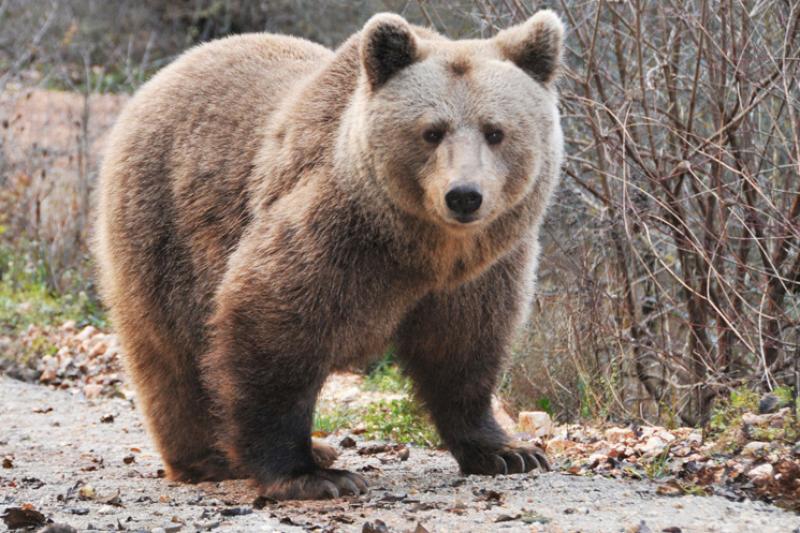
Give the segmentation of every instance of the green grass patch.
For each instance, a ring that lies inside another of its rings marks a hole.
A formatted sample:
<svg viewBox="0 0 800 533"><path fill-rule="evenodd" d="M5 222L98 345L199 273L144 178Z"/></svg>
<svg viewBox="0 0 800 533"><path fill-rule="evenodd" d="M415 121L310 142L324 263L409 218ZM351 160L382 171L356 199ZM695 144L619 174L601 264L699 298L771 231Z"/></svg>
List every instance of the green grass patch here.
<svg viewBox="0 0 800 533"><path fill-rule="evenodd" d="M712 412L709 423L709 437L717 441L719 447L728 452L735 452L742 444L745 439L742 416L746 413L759 413L759 392L743 387L731 391L729 396L718 400ZM794 442L800 435L797 418L791 413L784 420L783 427L759 427L754 425L748 429L749 434L745 438L768 442L780 440L790 443ZM771 392L780 399L777 408L792 407L795 400L792 388L788 387L779 387Z"/></svg>
<svg viewBox="0 0 800 533"><path fill-rule="evenodd" d="M389 393L399 393L406 394L411 391L411 382L403 373L399 366L392 361L391 352L375 365L367 374L364 381L364 386L365 390Z"/></svg>
<svg viewBox="0 0 800 533"><path fill-rule="evenodd" d="M654 457L648 462L644 464L644 472L647 477L652 480L656 480L664 477L669 474L670 447L666 447L664 451Z"/></svg>
<svg viewBox="0 0 800 533"><path fill-rule="evenodd" d="M368 405L363 417L367 438L382 440L388 440L393 442L414 444L419 446L438 447L442 444L438 434L419 404L408 398L394 400L375 402Z"/></svg>
<svg viewBox="0 0 800 533"><path fill-rule="evenodd" d="M51 288L47 282L50 273L42 262L32 259L30 254L14 253L10 248L0 248L0 333L10 335L19 334L31 325L44 327L58 325L68 320L74 320L78 325L91 324L97 327L107 327L105 315L98 302L89 296L85 290L77 289L73 292L58 293Z"/></svg>
<svg viewBox="0 0 800 533"><path fill-rule="evenodd" d="M315 414L313 424L313 432L333 433L339 430L352 428L357 422L357 412L346 408L336 408L334 409L326 409L318 410Z"/></svg>
<svg viewBox="0 0 800 533"><path fill-rule="evenodd" d="M395 443L411 444L428 447L440 447L442 443L434 427L418 403L407 398L388 401L384 400L371 403L360 409L340 408L324 408L315 413L313 428L314 432L331 433L341 430L349 430L361 425L364 429L364 435L366 439L389 441Z"/></svg>

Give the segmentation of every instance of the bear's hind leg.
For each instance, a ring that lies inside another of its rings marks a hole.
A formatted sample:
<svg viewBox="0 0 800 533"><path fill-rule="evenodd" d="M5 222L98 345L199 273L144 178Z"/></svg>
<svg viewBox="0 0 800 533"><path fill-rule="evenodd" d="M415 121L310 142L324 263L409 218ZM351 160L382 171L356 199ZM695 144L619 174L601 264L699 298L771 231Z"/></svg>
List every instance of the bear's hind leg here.
<svg viewBox="0 0 800 533"><path fill-rule="evenodd" d="M126 354L127 367L137 386L138 399L145 414L148 427L165 464L167 477L176 481L193 482L229 479L240 477L233 471L224 455L216 449L213 428L215 423L209 409L209 402L202 388L195 363L188 354L179 353L166 343L160 342L144 332L145 328L140 325L133 331L126 331L125 326L118 326Z"/></svg>

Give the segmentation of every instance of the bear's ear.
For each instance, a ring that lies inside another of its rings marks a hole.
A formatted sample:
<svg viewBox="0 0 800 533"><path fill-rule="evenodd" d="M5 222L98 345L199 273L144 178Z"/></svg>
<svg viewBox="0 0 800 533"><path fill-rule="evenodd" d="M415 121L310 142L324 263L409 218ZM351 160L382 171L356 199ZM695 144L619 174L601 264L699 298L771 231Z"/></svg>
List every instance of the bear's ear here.
<svg viewBox="0 0 800 533"><path fill-rule="evenodd" d="M552 10L540 10L525 22L502 31L494 38L504 56L536 80L544 84L549 84L557 77L560 69L564 26L559 17Z"/></svg>
<svg viewBox="0 0 800 533"><path fill-rule="evenodd" d="M417 59L418 51L416 39L408 22L398 14L382 13L373 16L364 27L361 39L361 58L371 89L377 89L387 82L392 76L404 68L410 65Z"/></svg>

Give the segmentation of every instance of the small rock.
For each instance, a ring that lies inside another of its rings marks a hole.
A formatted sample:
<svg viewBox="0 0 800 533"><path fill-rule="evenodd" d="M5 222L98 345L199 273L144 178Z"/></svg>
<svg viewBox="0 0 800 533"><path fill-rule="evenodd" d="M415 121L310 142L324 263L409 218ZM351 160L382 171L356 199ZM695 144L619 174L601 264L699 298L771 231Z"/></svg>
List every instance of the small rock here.
<svg viewBox="0 0 800 533"><path fill-rule="evenodd" d="M524 411L519 413L519 427L521 431L531 434L534 437L545 437L553 434L553 423L548 413L541 411Z"/></svg>
<svg viewBox="0 0 800 533"><path fill-rule="evenodd" d="M403 446L397 450L397 453L398 457L401 461L405 461L409 459L410 455L410 450L407 446Z"/></svg>
<svg viewBox="0 0 800 533"><path fill-rule="evenodd" d="M573 441L563 438L556 437L545 442L545 447L547 452L555 455L559 455L563 454L568 450L575 448L577 444Z"/></svg>
<svg viewBox="0 0 800 533"><path fill-rule="evenodd" d="M751 426L764 426L769 424L771 416L768 414L758 415L753 413L747 412L742 415L742 421L744 425Z"/></svg>
<svg viewBox="0 0 800 533"><path fill-rule="evenodd" d="M646 442L642 444L637 445L635 449L645 455L652 456L658 455L663 452L667 445L667 443L658 436L653 436L648 438Z"/></svg>
<svg viewBox="0 0 800 533"><path fill-rule="evenodd" d="M196 522L193 524L196 529L200 531L209 531L217 528L221 525L219 521L210 521L208 522Z"/></svg>
<svg viewBox="0 0 800 533"><path fill-rule="evenodd" d="M659 485L656 489L656 494L664 496L683 496L683 490L676 483L668 483L663 484Z"/></svg>
<svg viewBox="0 0 800 533"><path fill-rule="evenodd" d="M767 462L751 469L746 475L750 479L757 485L768 483L772 479L773 473L773 466Z"/></svg>
<svg viewBox="0 0 800 533"><path fill-rule="evenodd" d="M220 516L241 516L250 514L254 511L249 507L233 507L231 508L225 508L220 510Z"/></svg>
<svg viewBox="0 0 800 533"><path fill-rule="evenodd" d="M340 441L339 445L343 448L351 448L356 446L356 442L352 437L348 436L346 436Z"/></svg>
<svg viewBox="0 0 800 533"><path fill-rule="evenodd" d="M627 440L635 438L635 434L632 429L626 428L609 428L604 432L605 440L613 444L622 443Z"/></svg>
<svg viewBox="0 0 800 533"><path fill-rule="evenodd" d="M100 422L103 423L113 423L115 418L114 415L109 413L102 416L101 415Z"/></svg>
<svg viewBox="0 0 800 533"><path fill-rule="evenodd" d="M759 402L759 414L768 414L773 413L779 409L781 402L780 398L776 395L771 393L767 393L762 396Z"/></svg>
<svg viewBox="0 0 800 533"><path fill-rule="evenodd" d="M103 354L108 350L108 346L106 342L101 341L94 346L89 353L89 357L92 358L99 356Z"/></svg>
<svg viewBox="0 0 800 533"><path fill-rule="evenodd" d="M607 462L608 457L606 453L594 453L589 456L587 463L590 469L594 469L603 464Z"/></svg>
<svg viewBox="0 0 800 533"><path fill-rule="evenodd" d="M13 468L13 458L10 456L5 456L2 461L2 467L5 469L9 469Z"/></svg>
<svg viewBox="0 0 800 533"><path fill-rule="evenodd" d="M96 494L94 489L91 485L87 484L80 487L78 492L80 499L85 500L89 500L94 498Z"/></svg>
<svg viewBox="0 0 800 533"><path fill-rule="evenodd" d="M57 369L53 368L45 368L39 377L39 381L43 383L49 383L57 379Z"/></svg>
<svg viewBox="0 0 800 533"><path fill-rule="evenodd" d="M769 447L769 443L758 441L753 441L745 445L742 450L742 455L750 457L764 457L767 453Z"/></svg>
<svg viewBox="0 0 800 533"><path fill-rule="evenodd" d="M362 533L389 533L389 529L383 521L378 519L374 523L370 522L365 523L362 528Z"/></svg>
<svg viewBox="0 0 800 533"><path fill-rule="evenodd" d="M612 447L608 453L608 456L615 459L624 458L626 454L626 452L629 448L622 444L617 444L616 446Z"/></svg>
<svg viewBox="0 0 800 533"><path fill-rule="evenodd" d="M95 334L96 330L97 329L90 325L84 328L77 336L77 339L83 341L87 340Z"/></svg>
<svg viewBox="0 0 800 533"><path fill-rule="evenodd" d="M86 384L83 388L84 395L88 399L94 399L98 398L101 394L103 389L102 385L96 384Z"/></svg>

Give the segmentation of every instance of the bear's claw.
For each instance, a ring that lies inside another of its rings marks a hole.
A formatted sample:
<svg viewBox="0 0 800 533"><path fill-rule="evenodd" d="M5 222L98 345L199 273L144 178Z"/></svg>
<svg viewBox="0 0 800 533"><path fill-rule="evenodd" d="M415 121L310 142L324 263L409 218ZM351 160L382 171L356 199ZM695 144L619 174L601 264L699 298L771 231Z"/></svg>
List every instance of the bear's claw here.
<svg viewBox="0 0 800 533"><path fill-rule="evenodd" d="M544 451L537 447L523 444L513 444L499 450L488 451L482 450L471 453L459 461L462 473L466 475L474 474L479 475L498 475L526 473L534 469L539 469L543 471L550 471L550 466Z"/></svg>
<svg viewBox="0 0 800 533"><path fill-rule="evenodd" d="M313 472L279 480L266 484L261 484L259 488L259 496L276 500L312 500L336 498L346 496L353 496L364 493L369 489L366 480L360 475L344 470L321 468Z"/></svg>

